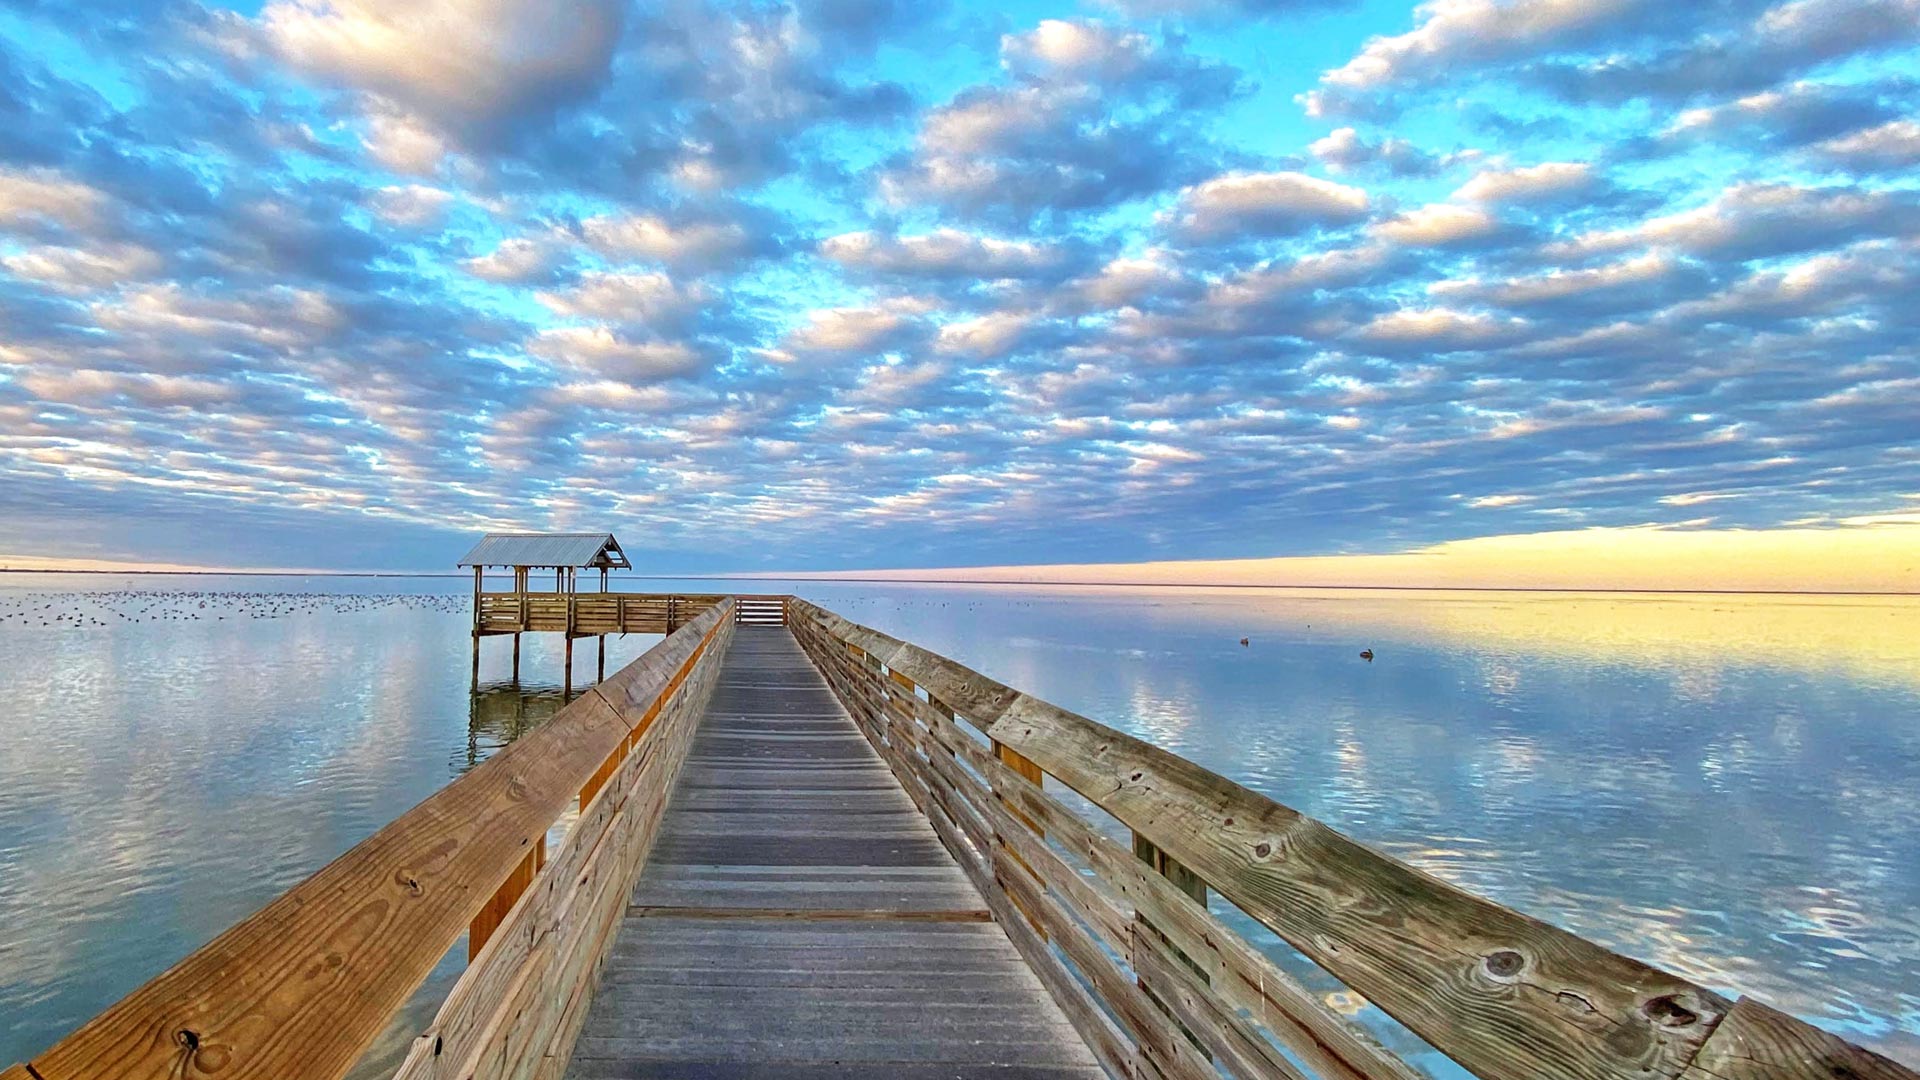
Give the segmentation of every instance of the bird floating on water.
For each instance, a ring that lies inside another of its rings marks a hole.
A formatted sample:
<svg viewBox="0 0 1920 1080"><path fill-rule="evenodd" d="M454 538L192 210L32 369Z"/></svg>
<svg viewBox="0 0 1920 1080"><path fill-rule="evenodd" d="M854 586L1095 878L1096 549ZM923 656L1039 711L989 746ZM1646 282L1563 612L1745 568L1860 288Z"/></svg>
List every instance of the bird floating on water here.
<svg viewBox="0 0 1920 1080"><path fill-rule="evenodd" d="M1244 647L1249 645L1249 638L1244 637L1239 640L1239 644Z"/></svg>
<svg viewBox="0 0 1920 1080"><path fill-rule="evenodd" d="M1370 663L1374 658L1374 653L1370 648L1360 652L1359 656L1364 660Z"/></svg>

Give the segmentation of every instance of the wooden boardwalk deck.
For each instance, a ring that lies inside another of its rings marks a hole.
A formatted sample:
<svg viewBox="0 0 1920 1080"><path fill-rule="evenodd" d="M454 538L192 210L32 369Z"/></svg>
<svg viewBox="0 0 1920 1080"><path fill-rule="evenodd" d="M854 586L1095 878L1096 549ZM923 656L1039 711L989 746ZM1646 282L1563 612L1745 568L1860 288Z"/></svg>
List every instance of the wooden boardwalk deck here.
<svg viewBox="0 0 1920 1080"><path fill-rule="evenodd" d="M784 626L741 626L736 634L648 864L634 892L567 1074L576 1080L709 1080L736 1077L1066 1080L1103 1076L1084 1043L990 915L984 902Z"/></svg>

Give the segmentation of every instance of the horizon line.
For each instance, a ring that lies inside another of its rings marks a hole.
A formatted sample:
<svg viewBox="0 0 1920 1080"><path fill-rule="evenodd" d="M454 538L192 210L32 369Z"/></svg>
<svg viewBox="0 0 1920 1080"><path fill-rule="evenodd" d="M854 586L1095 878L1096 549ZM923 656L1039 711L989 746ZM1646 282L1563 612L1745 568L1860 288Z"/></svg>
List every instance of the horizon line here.
<svg viewBox="0 0 1920 1080"><path fill-rule="evenodd" d="M906 578L861 576L806 576L733 572L712 574L627 574L628 580L753 581L900 584L1099 587L1213 589L1427 592L1575 593L1666 595L1838 596L1903 597L1920 596L1920 592L1902 590L1710 589L1532 586L1293 584L1061 580L1016 581L970 578ZM128 576L340 577L353 578L429 578L466 579L465 573L437 571L247 570L125 570L64 568L50 569L0 567L0 574L52 574ZM813 575L821 572L798 572L802 575Z"/></svg>

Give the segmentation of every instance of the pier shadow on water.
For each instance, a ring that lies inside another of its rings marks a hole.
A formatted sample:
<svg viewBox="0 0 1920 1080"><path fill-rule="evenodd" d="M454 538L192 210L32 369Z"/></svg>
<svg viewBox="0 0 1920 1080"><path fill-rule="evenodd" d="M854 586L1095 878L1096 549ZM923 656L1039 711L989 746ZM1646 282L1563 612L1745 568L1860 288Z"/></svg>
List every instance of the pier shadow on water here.
<svg viewBox="0 0 1920 1080"><path fill-rule="evenodd" d="M573 699L577 699L583 691L577 686L571 699L563 697L562 686L544 683L504 681L484 684L470 691L467 742L464 754L451 763L454 775L463 775L501 749L540 726Z"/></svg>

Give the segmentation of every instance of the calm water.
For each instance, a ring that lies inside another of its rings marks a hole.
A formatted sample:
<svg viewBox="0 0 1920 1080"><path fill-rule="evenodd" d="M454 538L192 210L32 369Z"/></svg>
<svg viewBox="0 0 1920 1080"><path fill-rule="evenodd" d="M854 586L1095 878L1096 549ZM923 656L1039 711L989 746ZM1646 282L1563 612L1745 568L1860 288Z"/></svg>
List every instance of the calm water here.
<svg viewBox="0 0 1920 1080"><path fill-rule="evenodd" d="M1913 1064L1920 1055L1920 599L1863 598L1033 589L801 583L792 590L1179 752L1464 886L1722 990L1753 994ZM9 714L0 743L0 1065L27 1057L375 830L557 708L558 641L530 635L520 689L505 686L506 641L487 642L481 693L468 692L468 583L457 579L120 578L0 575L0 698ZM404 1023L416 1023L460 970L456 948ZM658 640L638 635L610 643L609 672ZM628 588L704 589L699 583L630 581Z"/></svg>

